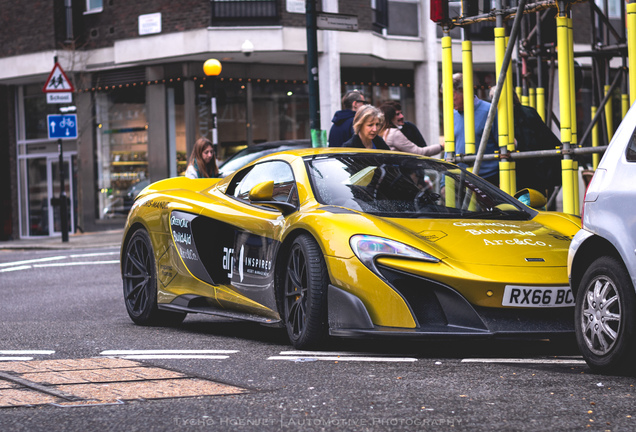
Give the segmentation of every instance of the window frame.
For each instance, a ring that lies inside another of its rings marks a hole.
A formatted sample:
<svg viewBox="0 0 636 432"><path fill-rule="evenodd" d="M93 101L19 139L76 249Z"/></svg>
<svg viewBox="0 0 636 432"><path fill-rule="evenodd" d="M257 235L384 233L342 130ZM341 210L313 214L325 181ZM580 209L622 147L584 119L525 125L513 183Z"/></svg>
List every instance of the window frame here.
<svg viewBox="0 0 636 432"><path fill-rule="evenodd" d="M101 6L95 7L91 7L91 3L97 1L95 0L86 0L86 9L84 13L85 15L90 14L101 13L103 10L103 6L104 0L97 0L101 2Z"/></svg>
<svg viewBox="0 0 636 432"><path fill-rule="evenodd" d="M253 205L270 210L270 207L264 206L251 202L248 197L249 191L238 192L242 190L241 186L246 179L254 172L254 169L260 169L266 165L274 165L283 164L289 169L285 172L285 176L279 175L273 176L274 184L273 199L277 201L277 187L281 185L280 189L289 189L286 202L293 204L298 209L300 200L299 200L297 183L293 169L290 164L285 161L279 160L270 160L255 164L238 172L233 177L224 194L243 203ZM269 167L265 167L273 172L277 172L277 170L273 170ZM250 187L250 190L259 183L258 182ZM291 179L286 177L291 174ZM278 172L281 172L279 167Z"/></svg>

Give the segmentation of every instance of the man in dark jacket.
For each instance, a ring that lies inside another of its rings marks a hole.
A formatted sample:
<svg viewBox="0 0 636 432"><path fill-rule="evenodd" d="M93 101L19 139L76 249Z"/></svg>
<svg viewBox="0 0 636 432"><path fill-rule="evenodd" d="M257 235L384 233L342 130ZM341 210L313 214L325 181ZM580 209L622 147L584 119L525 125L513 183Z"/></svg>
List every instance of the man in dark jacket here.
<svg viewBox="0 0 636 432"><path fill-rule="evenodd" d="M522 105L519 101L517 95L513 92L514 110L514 130L517 150L522 151L553 150L561 145L560 141L543 121L537 112L531 107ZM516 161L516 171L517 191L526 188L532 188L544 194L549 198L555 187L561 185L561 168L560 157L545 157L526 159L520 159Z"/></svg>
<svg viewBox="0 0 636 432"><path fill-rule="evenodd" d="M357 90L353 90L346 93L342 99L342 103L343 109L336 112L332 120L333 124L329 133L328 142L330 147L340 147L353 136L353 121L356 110L365 104L365 99L363 94Z"/></svg>

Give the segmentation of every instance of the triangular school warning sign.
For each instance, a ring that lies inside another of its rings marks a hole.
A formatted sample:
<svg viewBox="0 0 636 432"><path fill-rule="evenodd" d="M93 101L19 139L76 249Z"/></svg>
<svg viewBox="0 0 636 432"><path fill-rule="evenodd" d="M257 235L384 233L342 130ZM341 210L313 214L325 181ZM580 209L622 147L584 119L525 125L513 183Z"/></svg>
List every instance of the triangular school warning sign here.
<svg viewBox="0 0 636 432"><path fill-rule="evenodd" d="M50 74L47 80L43 89L43 92L47 93L56 92L74 92L74 88L72 84L66 75L62 68L60 64L56 62L53 69Z"/></svg>

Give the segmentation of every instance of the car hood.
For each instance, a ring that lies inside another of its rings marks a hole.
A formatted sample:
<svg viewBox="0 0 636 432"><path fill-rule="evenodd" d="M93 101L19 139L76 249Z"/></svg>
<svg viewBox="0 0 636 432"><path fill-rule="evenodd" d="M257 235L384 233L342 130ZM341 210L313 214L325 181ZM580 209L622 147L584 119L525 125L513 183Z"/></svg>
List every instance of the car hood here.
<svg viewBox="0 0 636 432"><path fill-rule="evenodd" d="M467 220L450 219L446 220L398 219L390 219L391 223L406 229L425 243L426 249L441 259L445 259L468 264L477 264L497 266L565 266L570 237L534 221Z"/></svg>

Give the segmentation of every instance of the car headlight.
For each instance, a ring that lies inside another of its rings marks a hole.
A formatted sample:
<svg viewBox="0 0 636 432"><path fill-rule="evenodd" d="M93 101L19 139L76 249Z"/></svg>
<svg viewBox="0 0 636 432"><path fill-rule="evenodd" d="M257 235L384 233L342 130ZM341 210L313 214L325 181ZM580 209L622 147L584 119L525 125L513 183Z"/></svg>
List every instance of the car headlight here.
<svg viewBox="0 0 636 432"><path fill-rule="evenodd" d="M364 265L371 269L375 273L382 276L375 265L375 259L382 256L392 257L402 257L431 262L439 262L439 259L420 250L402 243L384 238L366 235L354 235L350 240L350 245L354 253Z"/></svg>

